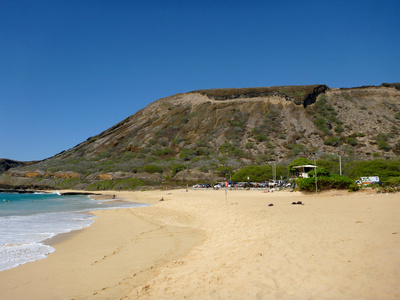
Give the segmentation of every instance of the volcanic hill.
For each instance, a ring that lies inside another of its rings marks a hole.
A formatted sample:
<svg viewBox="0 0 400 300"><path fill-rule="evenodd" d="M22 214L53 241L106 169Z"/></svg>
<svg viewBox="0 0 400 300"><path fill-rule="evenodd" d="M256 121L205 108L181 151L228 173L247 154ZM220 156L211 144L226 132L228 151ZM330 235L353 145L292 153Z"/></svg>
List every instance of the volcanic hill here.
<svg viewBox="0 0 400 300"><path fill-rule="evenodd" d="M378 157L395 158L400 155L400 142L398 133L400 128L400 84L383 84L379 86L368 86L353 88L330 88L324 85L267 87L263 88L220 89L200 90L159 99L114 126L68 150L42 161L26 166L9 169L0 179L0 185L7 186L23 185L54 186L50 180L65 179L75 180L74 188L84 188L88 183L98 180L136 178L149 181L217 179L219 168L226 167L235 170L246 165L265 164L270 161L283 161L314 152L339 154L348 157L370 159Z"/></svg>

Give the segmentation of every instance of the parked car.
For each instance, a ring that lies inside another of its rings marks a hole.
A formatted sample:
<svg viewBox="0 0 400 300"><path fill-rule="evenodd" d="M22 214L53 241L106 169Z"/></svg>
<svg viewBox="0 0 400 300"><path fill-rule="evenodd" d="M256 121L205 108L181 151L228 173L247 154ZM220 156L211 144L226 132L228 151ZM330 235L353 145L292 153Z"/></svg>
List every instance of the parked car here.
<svg viewBox="0 0 400 300"><path fill-rule="evenodd" d="M197 184L193 185L193 188L210 188L211 186L210 184L206 183L207 184L199 183L201 184Z"/></svg>
<svg viewBox="0 0 400 300"><path fill-rule="evenodd" d="M243 182L240 182L236 183L235 187L238 188L245 188L247 185L247 183Z"/></svg>

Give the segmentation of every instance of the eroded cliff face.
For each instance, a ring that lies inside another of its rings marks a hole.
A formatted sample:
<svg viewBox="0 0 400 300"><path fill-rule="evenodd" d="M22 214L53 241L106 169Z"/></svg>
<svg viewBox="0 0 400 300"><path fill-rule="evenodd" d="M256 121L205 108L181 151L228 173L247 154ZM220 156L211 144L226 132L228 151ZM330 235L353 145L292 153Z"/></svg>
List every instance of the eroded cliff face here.
<svg viewBox="0 0 400 300"><path fill-rule="evenodd" d="M302 105L305 107L315 102L317 97L329 88L325 85L309 85L305 86L280 86L274 87L252 88L211 89L207 90L198 90L191 93L199 93L206 96L211 99L218 100L247 99L254 98L284 98L288 101L291 101L298 105Z"/></svg>
<svg viewBox="0 0 400 300"><path fill-rule="evenodd" d="M165 169L171 168L171 160L187 165L192 170L215 169L215 165L229 165L235 168L248 164L261 164L271 160L283 160L317 151L321 153L335 153L345 156L355 156L366 159L378 157L394 158L400 154L399 134L400 122L400 92L398 84L385 84L381 86L339 89L331 89L324 85L238 89L224 89L202 90L167 97L158 100L107 130L66 151L35 165L36 169L45 171L57 161L57 166L66 162L64 172L69 171L74 161L104 162L109 161L115 171L121 165L121 171L127 164L138 173L147 164L161 165ZM90 166L93 172L106 172Z"/></svg>

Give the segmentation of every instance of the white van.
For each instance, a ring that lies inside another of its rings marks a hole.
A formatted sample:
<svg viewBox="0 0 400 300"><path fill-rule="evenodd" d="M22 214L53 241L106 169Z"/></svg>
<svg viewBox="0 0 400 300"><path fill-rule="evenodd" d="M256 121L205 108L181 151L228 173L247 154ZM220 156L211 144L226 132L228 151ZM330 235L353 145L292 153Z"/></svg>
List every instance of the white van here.
<svg viewBox="0 0 400 300"><path fill-rule="evenodd" d="M367 177L361 177L355 182L359 185L367 185L375 183L380 183L379 176L371 176Z"/></svg>

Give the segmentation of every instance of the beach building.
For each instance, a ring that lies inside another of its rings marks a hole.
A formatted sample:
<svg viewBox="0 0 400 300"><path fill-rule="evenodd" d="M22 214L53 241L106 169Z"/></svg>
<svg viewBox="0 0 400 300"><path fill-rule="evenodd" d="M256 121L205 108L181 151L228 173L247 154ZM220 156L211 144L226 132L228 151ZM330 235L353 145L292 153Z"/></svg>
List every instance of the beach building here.
<svg viewBox="0 0 400 300"><path fill-rule="evenodd" d="M314 170L318 167L315 165L303 165L299 166L294 166L293 168L297 170L291 174L295 177L302 178L308 178L308 172L312 171L310 170Z"/></svg>

